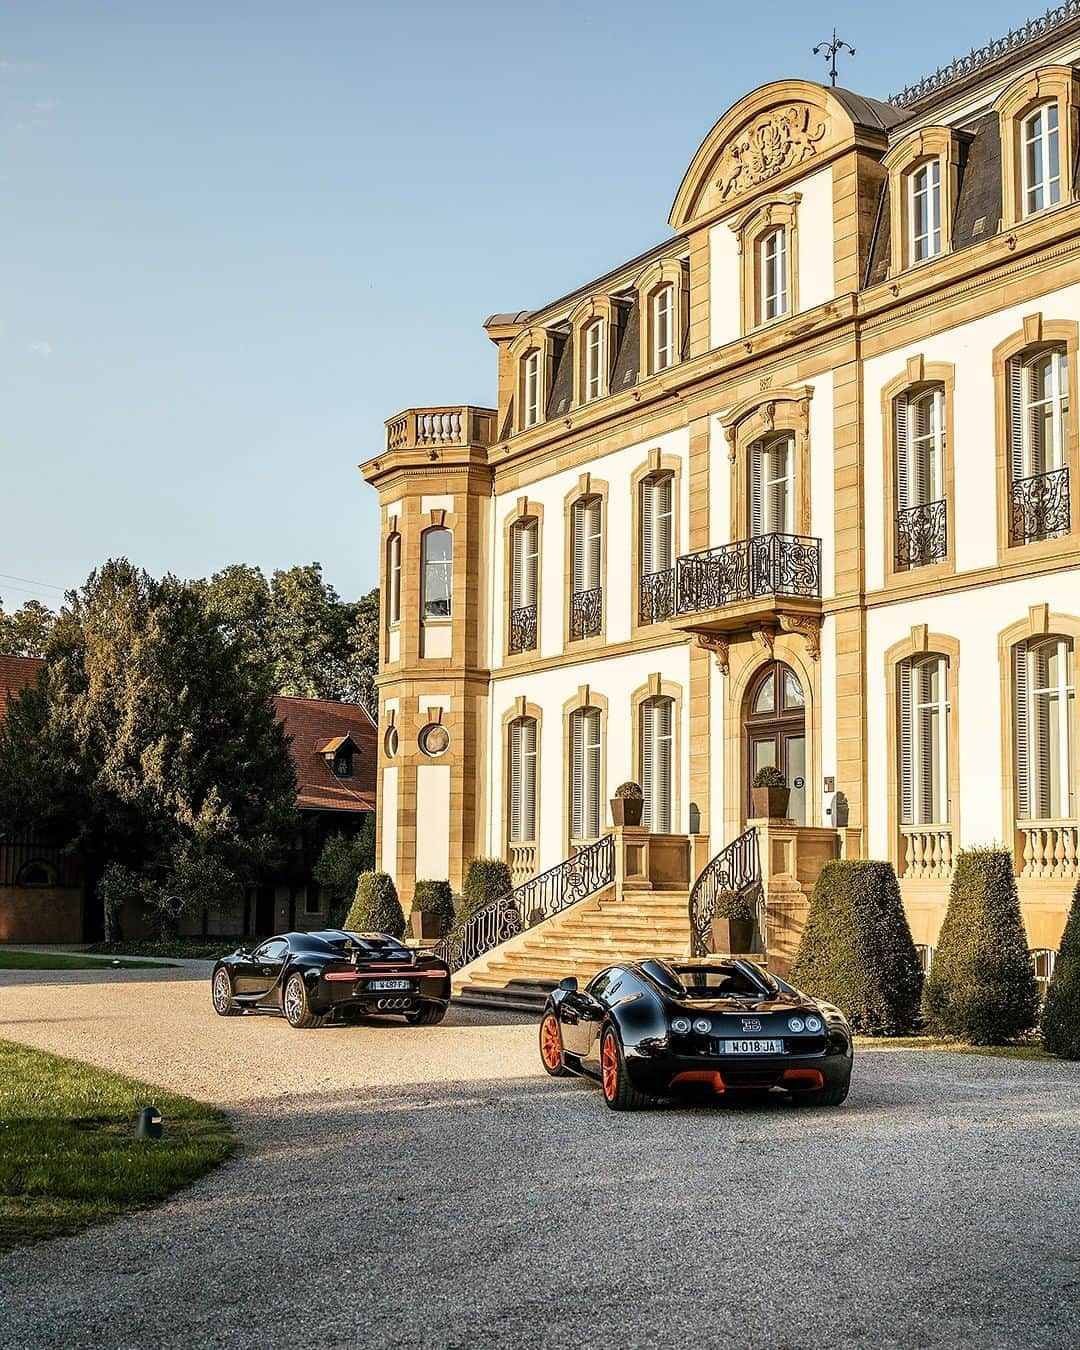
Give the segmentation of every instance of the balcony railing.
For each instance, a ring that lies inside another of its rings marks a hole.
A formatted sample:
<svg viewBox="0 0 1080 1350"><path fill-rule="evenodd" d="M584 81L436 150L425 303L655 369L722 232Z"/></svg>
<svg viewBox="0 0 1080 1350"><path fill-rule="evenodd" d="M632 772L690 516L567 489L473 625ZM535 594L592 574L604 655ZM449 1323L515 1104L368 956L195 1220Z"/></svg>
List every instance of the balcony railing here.
<svg viewBox="0 0 1080 1350"><path fill-rule="evenodd" d="M496 411L462 404L463 406L409 409L386 422L386 447L388 451L411 448L464 447L470 445L488 445L493 441L495 434Z"/></svg>
<svg viewBox="0 0 1080 1350"><path fill-rule="evenodd" d="M675 611L675 568L670 568L663 571L641 576L639 584L639 596L638 623L644 625L656 623L671 618Z"/></svg>
<svg viewBox="0 0 1080 1350"><path fill-rule="evenodd" d="M570 622L570 640L575 641L597 635L601 632L602 622L602 587L572 593L571 599Z"/></svg>
<svg viewBox="0 0 1080 1350"><path fill-rule="evenodd" d="M901 825L902 853L900 876L905 879L946 879L951 877L954 858L952 827L947 824Z"/></svg>
<svg viewBox="0 0 1080 1350"><path fill-rule="evenodd" d="M682 556L677 559L676 594L678 613L683 614L713 609L753 598L781 595L815 598L821 595L821 540L816 538L780 533L770 533Z"/></svg>
<svg viewBox="0 0 1080 1350"><path fill-rule="evenodd" d="M1010 488L1010 537L1013 545L1056 538L1070 531L1070 496L1069 471L1066 467L1048 472L1013 481Z"/></svg>
<svg viewBox="0 0 1080 1350"><path fill-rule="evenodd" d="M896 518L896 568L910 569L945 561L948 545L947 524L947 504L945 499L910 507L898 512Z"/></svg>
<svg viewBox="0 0 1080 1350"><path fill-rule="evenodd" d="M1021 877L1056 879L1073 878L1080 874L1080 829L1074 820L1021 820L1017 822L1018 845L1017 849L1018 873Z"/></svg>
<svg viewBox="0 0 1080 1350"><path fill-rule="evenodd" d="M509 642L508 649L511 654L537 650L537 605L533 605L511 609L510 614Z"/></svg>

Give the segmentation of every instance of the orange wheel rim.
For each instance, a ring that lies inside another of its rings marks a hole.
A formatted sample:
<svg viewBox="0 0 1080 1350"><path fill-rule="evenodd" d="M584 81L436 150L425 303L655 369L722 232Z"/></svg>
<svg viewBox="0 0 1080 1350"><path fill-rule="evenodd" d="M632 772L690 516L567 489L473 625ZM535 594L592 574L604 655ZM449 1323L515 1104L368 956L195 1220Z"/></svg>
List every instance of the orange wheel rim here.
<svg viewBox="0 0 1080 1350"><path fill-rule="evenodd" d="M541 1026L540 1037L540 1049L543 1062L548 1069L555 1069L561 1066L562 1052L560 1033L556 1020L553 1015L548 1015L544 1020Z"/></svg>
<svg viewBox="0 0 1080 1350"><path fill-rule="evenodd" d="M601 1052L602 1084L604 1093L607 1099L612 1100L617 1092L618 1076L618 1057L613 1035L608 1034L604 1039Z"/></svg>

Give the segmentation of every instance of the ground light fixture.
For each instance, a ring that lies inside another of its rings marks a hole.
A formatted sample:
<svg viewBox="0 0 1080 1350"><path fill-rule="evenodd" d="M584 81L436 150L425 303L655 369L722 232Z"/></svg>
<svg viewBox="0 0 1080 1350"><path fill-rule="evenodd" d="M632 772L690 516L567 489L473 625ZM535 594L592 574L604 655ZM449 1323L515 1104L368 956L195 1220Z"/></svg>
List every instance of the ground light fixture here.
<svg viewBox="0 0 1080 1350"><path fill-rule="evenodd" d="M162 1138L163 1130L162 1118L157 1106L149 1105L142 1108L137 1118L136 1131L137 1138Z"/></svg>

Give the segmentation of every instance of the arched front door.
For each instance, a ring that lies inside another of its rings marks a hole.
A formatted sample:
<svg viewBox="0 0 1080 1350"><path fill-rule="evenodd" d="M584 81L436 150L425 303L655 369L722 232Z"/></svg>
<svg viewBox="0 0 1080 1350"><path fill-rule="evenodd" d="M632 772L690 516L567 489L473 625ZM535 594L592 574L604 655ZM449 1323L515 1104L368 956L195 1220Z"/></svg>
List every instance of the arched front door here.
<svg viewBox="0 0 1080 1350"><path fill-rule="evenodd" d="M748 690L744 710L744 819L749 815L749 789L758 770L766 766L778 767L785 776L791 792L788 815L798 824L806 825L806 772L805 697L799 678L793 670L783 662L773 661L764 666L753 679Z"/></svg>

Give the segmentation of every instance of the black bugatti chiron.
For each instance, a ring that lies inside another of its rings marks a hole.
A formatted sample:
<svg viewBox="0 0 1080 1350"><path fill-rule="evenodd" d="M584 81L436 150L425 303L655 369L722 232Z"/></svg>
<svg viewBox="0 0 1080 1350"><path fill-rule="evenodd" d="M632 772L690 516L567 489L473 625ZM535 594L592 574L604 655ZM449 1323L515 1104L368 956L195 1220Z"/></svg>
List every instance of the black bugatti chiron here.
<svg viewBox="0 0 1080 1350"><path fill-rule="evenodd" d="M333 1018L346 1018L357 1013L402 1015L413 1025L432 1025L442 1021L450 999L450 972L445 963L428 954L413 950L387 934L328 930L313 932L291 932L268 939L251 952L242 947L217 961L211 976L213 1009L221 1016L236 1016L246 1011L283 1015L294 1029L314 1028Z"/></svg>
<svg viewBox="0 0 1080 1350"><path fill-rule="evenodd" d="M651 959L610 967L600 972L581 990L575 978L565 979L547 998L539 1032L540 1056L549 1075L575 1073L599 1080L606 1105L616 1110L636 1109L684 1088L722 1092L781 1090L804 1104L839 1105L848 1093L853 1061L851 1029L839 1009L806 996L755 963L734 957L677 961Z"/></svg>

